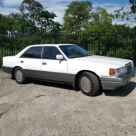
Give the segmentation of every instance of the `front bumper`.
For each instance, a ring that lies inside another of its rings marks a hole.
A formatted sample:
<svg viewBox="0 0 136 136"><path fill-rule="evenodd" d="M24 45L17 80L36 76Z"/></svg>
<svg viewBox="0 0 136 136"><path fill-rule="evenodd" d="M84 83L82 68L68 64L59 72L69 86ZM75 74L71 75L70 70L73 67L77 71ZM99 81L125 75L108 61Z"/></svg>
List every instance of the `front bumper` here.
<svg viewBox="0 0 136 136"><path fill-rule="evenodd" d="M136 73L136 71L134 68L132 71L122 76L117 78L109 77L100 77L101 84L103 89L106 90L114 90L119 87L122 86L126 85L132 77L134 77Z"/></svg>

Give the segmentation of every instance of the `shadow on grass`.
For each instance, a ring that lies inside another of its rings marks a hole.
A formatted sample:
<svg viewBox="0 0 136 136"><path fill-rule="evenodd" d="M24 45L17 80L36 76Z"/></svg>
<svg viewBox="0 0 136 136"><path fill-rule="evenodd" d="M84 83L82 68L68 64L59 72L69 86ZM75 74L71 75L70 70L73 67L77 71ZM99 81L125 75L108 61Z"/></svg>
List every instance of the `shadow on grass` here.
<svg viewBox="0 0 136 136"><path fill-rule="evenodd" d="M128 95L133 91L134 91L134 90L136 87L136 83L132 81L131 81L126 85L121 87L115 90L103 90L103 93L107 96L115 96L124 97Z"/></svg>

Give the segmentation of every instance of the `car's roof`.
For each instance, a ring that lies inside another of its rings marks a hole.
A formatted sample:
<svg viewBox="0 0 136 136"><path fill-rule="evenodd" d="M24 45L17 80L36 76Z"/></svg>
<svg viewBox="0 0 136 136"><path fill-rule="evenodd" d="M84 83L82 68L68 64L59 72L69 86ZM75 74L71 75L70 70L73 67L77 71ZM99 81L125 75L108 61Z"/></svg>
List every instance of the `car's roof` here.
<svg viewBox="0 0 136 136"><path fill-rule="evenodd" d="M42 46L42 47L45 46L57 46L55 47L62 45L76 45L74 44L39 44L35 45L32 45L28 46L25 48L15 56L19 56L23 54L21 53L24 53L27 49L31 47Z"/></svg>
<svg viewBox="0 0 136 136"><path fill-rule="evenodd" d="M35 45L31 45L28 47L40 46L54 46L67 45L76 45L74 44L39 44Z"/></svg>

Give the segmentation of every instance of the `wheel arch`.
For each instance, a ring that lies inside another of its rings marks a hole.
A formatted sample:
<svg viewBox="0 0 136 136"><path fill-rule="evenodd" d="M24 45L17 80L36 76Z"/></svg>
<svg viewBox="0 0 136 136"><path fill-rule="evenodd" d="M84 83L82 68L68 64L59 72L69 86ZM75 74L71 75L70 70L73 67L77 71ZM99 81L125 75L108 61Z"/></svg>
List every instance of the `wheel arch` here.
<svg viewBox="0 0 136 136"><path fill-rule="evenodd" d="M88 70L83 70L79 71L75 76L74 83L74 88L79 88L78 84L78 80L80 76L83 72L88 72L92 73L98 78L100 85L100 89L102 89L102 87L101 82L99 77L95 72Z"/></svg>
<svg viewBox="0 0 136 136"><path fill-rule="evenodd" d="M14 80L14 72L17 67L18 67L22 68L19 66L15 66L12 70L12 77Z"/></svg>

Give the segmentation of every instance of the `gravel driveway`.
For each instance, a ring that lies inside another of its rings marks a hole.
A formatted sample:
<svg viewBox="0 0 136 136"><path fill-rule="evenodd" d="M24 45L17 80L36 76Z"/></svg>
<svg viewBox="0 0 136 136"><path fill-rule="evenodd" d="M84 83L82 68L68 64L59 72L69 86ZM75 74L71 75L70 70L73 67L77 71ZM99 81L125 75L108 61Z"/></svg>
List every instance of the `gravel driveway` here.
<svg viewBox="0 0 136 136"><path fill-rule="evenodd" d="M84 95L79 91L75 91L72 86L65 85L61 85L53 83L34 81L29 82L28 84L22 85L17 84L14 80L12 80L10 75L3 73L0 69L0 136L107 136L136 136L136 76L125 86L113 91L105 91L101 94L95 97L89 97Z"/></svg>

